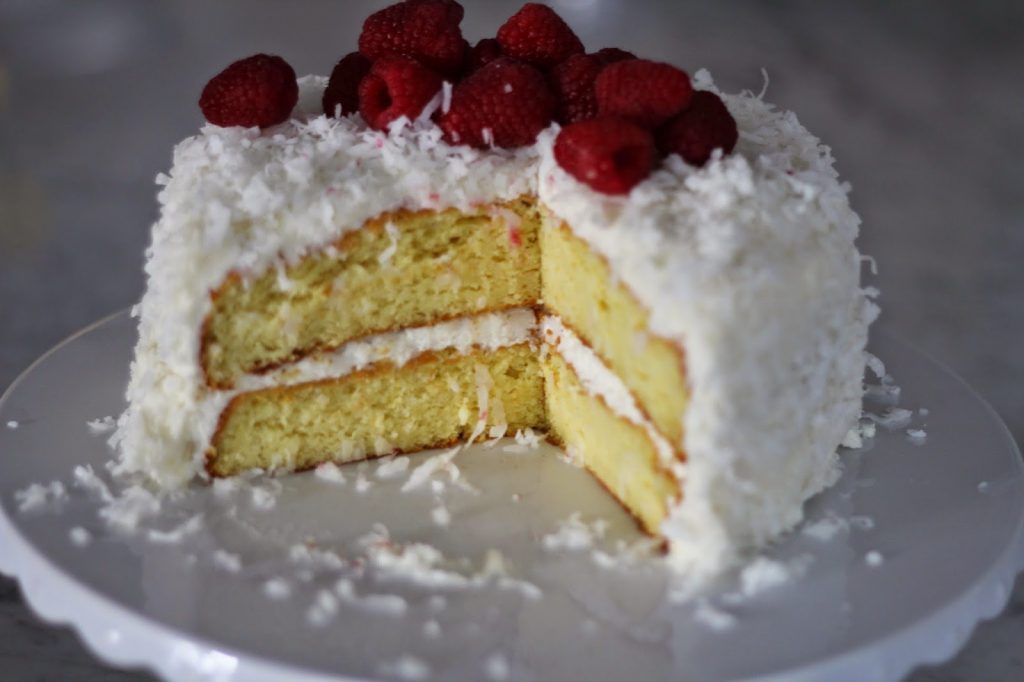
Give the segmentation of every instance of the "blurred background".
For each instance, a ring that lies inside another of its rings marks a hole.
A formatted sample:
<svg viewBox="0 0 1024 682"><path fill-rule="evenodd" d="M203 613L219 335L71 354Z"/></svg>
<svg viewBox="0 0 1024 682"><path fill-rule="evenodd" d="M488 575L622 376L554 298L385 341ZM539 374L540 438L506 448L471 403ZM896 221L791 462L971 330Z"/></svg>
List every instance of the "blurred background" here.
<svg viewBox="0 0 1024 682"><path fill-rule="evenodd" d="M803 124L833 147L840 172L854 187L853 202L863 219L861 249L877 258L883 311L880 327L898 334L953 368L995 406L1019 442L1024 441L1024 170L1024 3L1014 2L687 2L620 0L558 0L551 2L591 49L614 45L694 71L707 66L725 91L762 89L762 66L770 76L767 99L796 112ZM386 2L229 0L165 2L134 0L0 0L0 390L43 351L84 325L133 304L143 292L142 256L156 212L154 176L169 167L172 146L200 126L197 98L206 81L230 62L258 51L281 54L301 73L327 74L338 57L354 49L363 17ZM69 632L44 626L25 608L15 584L0 578L0 668L3 680L150 680L146 674L117 672L96 663ZM960 655L948 664L914 672L912 682L1024 680L1024 580L1020 580L1009 608L999 619L981 626ZM490 35L522 2L462 0L467 10L462 29L471 42Z"/></svg>

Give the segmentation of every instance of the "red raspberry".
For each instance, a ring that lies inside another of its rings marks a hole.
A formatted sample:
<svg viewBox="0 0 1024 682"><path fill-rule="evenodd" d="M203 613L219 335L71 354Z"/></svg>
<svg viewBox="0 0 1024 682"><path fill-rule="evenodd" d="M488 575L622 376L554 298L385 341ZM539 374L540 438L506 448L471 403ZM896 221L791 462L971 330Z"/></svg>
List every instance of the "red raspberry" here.
<svg viewBox="0 0 1024 682"><path fill-rule="evenodd" d="M486 64L502 56L501 47L497 40L492 38L486 38L481 40L474 46L467 51L464 62L463 70L464 76L477 70Z"/></svg>
<svg viewBox="0 0 1024 682"><path fill-rule="evenodd" d="M683 71L671 65L647 60L634 59L616 62L606 67L596 79L595 88L600 115L621 116L653 129L687 107L692 95L692 88L688 75Z"/></svg>
<svg viewBox="0 0 1024 682"><path fill-rule="evenodd" d="M541 73L530 65L500 57L471 74L454 88L449 110L441 115L439 122L448 143L484 148L491 145L508 148L532 144L539 132L549 125L553 118L556 102Z"/></svg>
<svg viewBox="0 0 1024 682"><path fill-rule="evenodd" d="M358 111L359 107L358 89L361 81L371 69L371 61L359 52L352 52L341 59L332 70L328 84L323 94L322 101L324 113L330 116L335 116L337 106L341 105L341 114L343 115Z"/></svg>
<svg viewBox="0 0 1024 682"><path fill-rule="evenodd" d="M359 51L372 60L389 55L400 55L414 58L440 73L451 74L457 73L463 59L464 43L459 25L463 16L463 7L453 0L408 0L387 7L372 14L365 21L358 41Z"/></svg>
<svg viewBox="0 0 1024 682"><path fill-rule="evenodd" d="M624 60L638 58L633 53L619 48L612 47L610 48L602 48L593 54L605 65Z"/></svg>
<svg viewBox="0 0 1024 682"><path fill-rule="evenodd" d="M576 178L597 191L608 194L626 194L637 184L647 177L654 167L657 156L653 137L649 131L625 119L607 118L597 118L571 124L560 131L554 146L554 155L560 166Z"/></svg>
<svg viewBox="0 0 1024 682"><path fill-rule="evenodd" d="M559 100L558 119L560 123L570 123L597 117L598 108L594 85L597 75L609 64L627 59L636 59L633 54L617 48L604 48L595 53L584 55L573 55L553 68L548 73L549 83Z"/></svg>
<svg viewBox="0 0 1024 682"><path fill-rule="evenodd" d="M496 34L504 55L528 62L542 69L546 69L554 66L574 54L580 54L584 52L583 44L573 31L555 11L549 7L534 3L527 3L501 26Z"/></svg>
<svg viewBox="0 0 1024 682"><path fill-rule="evenodd" d="M377 60L359 86L359 111L369 126L384 131L391 122L403 115L414 120L442 87L442 77L410 57L390 56Z"/></svg>
<svg viewBox="0 0 1024 682"><path fill-rule="evenodd" d="M219 126L267 127L281 123L288 119L298 99L298 86L293 68L282 57L258 54L233 63L209 81L204 88L198 103L205 117L209 122Z"/></svg>
<svg viewBox="0 0 1024 682"><path fill-rule="evenodd" d="M713 93L705 91L695 91L688 108L667 123L658 132L658 146L663 155L676 153L689 163L696 166L704 165L714 149L721 148L726 155L733 150L738 139L738 132L736 122L721 99Z"/></svg>
<svg viewBox="0 0 1024 682"><path fill-rule="evenodd" d="M557 119L564 124L593 118L597 115L598 107L594 87L595 80L600 72L605 66L596 55L573 55L553 68L548 74L548 81L558 100Z"/></svg>

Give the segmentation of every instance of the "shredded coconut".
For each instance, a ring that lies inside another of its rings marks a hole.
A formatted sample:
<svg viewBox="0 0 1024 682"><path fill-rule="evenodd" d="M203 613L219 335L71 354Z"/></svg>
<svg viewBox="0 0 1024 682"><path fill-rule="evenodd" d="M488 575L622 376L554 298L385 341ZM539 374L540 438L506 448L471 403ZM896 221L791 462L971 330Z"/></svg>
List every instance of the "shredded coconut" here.
<svg viewBox="0 0 1024 682"><path fill-rule="evenodd" d="M884 562L884 557L880 552L873 550L866 553L864 559L866 564L871 567L880 567Z"/></svg>
<svg viewBox="0 0 1024 682"><path fill-rule="evenodd" d="M500 652L496 652L487 658L484 664L484 670L488 679L500 682L508 679L510 674L510 670L508 662L504 655Z"/></svg>
<svg viewBox="0 0 1024 682"><path fill-rule="evenodd" d="M333 462L327 462L316 467L314 474L318 479L339 485L345 484L346 480L344 474L339 466Z"/></svg>
<svg viewBox="0 0 1024 682"><path fill-rule="evenodd" d="M89 545L92 540L92 536L90 532L84 528L76 526L70 529L69 534L70 541L77 547L84 547Z"/></svg>
<svg viewBox="0 0 1024 682"><path fill-rule="evenodd" d="M33 483L21 490L15 491L14 496L20 512L30 512L37 511L51 504L57 504L67 499L67 493L64 484L59 481L53 481L45 485L37 483Z"/></svg>
<svg viewBox="0 0 1024 682"><path fill-rule="evenodd" d="M543 536L541 542L543 547L546 551L567 550L579 550L591 548L596 540L603 537L609 523L603 519L596 519L589 523L582 521L580 512L575 512L567 519L562 521L556 531Z"/></svg>
<svg viewBox="0 0 1024 682"><path fill-rule="evenodd" d="M737 620L736 616L713 605L705 598L697 600L694 612L694 617L697 622L716 632L724 632L732 629L735 627Z"/></svg>
<svg viewBox="0 0 1024 682"><path fill-rule="evenodd" d="M405 456L393 456L380 464L375 473L378 478L385 479L389 479L397 477L404 473L409 468L409 459Z"/></svg>
<svg viewBox="0 0 1024 682"><path fill-rule="evenodd" d="M87 423L88 428L93 435L98 435L107 433L113 431L116 427L116 420L112 415L89 421Z"/></svg>
<svg viewBox="0 0 1024 682"><path fill-rule="evenodd" d="M291 586L287 581L282 578L272 578L263 583L263 593L270 599L279 601L287 599L291 594Z"/></svg>
<svg viewBox="0 0 1024 682"><path fill-rule="evenodd" d="M222 549L216 549L213 553L212 557L214 565L218 568L230 573L239 573L242 567L241 559L238 555Z"/></svg>
<svg viewBox="0 0 1024 682"><path fill-rule="evenodd" d="M393 676L405 680L415 681L428 679L431 674L431 669L425 662L420 659L410 655L404 655L393 661L381 663L378 668L379 673L386 676Z"/></svg>
<svg viewBox="0 0 1024 682"><path fill-rule="evenodd" d="M907 429L906 434L908 439L912 444L919 445L925 444L927 437L926 431L922 429Z"/></svg>

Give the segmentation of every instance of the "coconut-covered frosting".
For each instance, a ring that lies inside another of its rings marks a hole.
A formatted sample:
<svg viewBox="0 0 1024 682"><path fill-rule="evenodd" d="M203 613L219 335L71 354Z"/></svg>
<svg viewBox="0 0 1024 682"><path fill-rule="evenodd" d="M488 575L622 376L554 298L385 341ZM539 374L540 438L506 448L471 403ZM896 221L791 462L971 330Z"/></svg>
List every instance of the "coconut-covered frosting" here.
<svg viewBox="0 0 1024 682"><path fill-rule="evenodd" d="M651 312L651 331L684 347L691 398L683 420L687 464L682 499L663 526L675 562L693 572L716 572L742 547L762 542L799 521L803 502L836 479L836 446L859 418L867 327L877 312L859 284L860 256L854 244L859 222L834 169L830 151L800 125L793 113L778 111L752 94L721 95L740 128L736 152L695 169L673 155L625 197L597 194L562 170L552 157L557 125L542 133L534 146L511 151L448 146L428 119L441 97L415 122L400 120L386 133L367 129L357 116L330 119L317 111L325 78L300 78L300 100L292 120L267 130L207 126L177 146L170 176L159 176L161 212L147 254L148 289L139 307L140 336L128 391L129 404L115 435L125 469L145 472L163 487L175 487L202 473L203 413L224 397L210 398L199 363L200 324L209 311L210 294L231 270L250 277L324 247L383 211L452 208L468 210L485 203L531 194L607 260L611 270ZM697 88L717 91L705 71L693 78Z"/></svg>

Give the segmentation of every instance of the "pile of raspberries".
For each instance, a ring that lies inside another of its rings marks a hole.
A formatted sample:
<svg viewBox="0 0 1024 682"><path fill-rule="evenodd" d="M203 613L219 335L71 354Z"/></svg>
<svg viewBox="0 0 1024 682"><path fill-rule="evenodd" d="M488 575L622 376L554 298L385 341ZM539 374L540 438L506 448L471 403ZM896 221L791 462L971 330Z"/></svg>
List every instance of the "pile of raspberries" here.
<svg viewBox="0 0 1024 682"><path fill-rule="evenodd" d="M556 121L562 126L553 148L558 163L578 180L605 194L625 194L649 175L662 158L675 153L694 166L702 166L716 149L731 153L737 140L737 125L721 99L711 92L693 90L687 73L671 65L637 58L627 51L611 47L587 54L581 41L559 15L548 6L529 2L500 27L495 38L485 38L471 46L461 34L462 6L454 0L405 0L370 15L363 26L356 51L344 56L334 67L322 100L326 116L344 116L358 112L370 127L383 131L398 118L416 119L445 86L452 89L433 117L448 144L511 148L534 144L538 133ZM283 58L261 54L233 63L207 84L198 103L208 121L219 126L269 127L288 120L298 96L295 71Z"/></svg>

